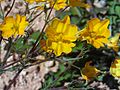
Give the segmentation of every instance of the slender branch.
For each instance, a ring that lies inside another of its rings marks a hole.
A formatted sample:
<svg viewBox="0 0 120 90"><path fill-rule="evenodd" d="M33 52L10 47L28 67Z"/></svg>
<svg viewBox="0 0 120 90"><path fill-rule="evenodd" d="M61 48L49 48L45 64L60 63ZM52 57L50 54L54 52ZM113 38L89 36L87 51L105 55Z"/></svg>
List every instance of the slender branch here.
<svg viewBox="0 0 120 90"><path fill-rule="evenodd" d="M39 7L40 6L35 6L29 9L30 10L35 9Z"/></svg>
<svg viewBox="0 0 120 90"><path fill-rule="evenodd" d="M13 65L23 60L21 58L20 60L14 61L14 62L2 67L2 69L4 69Z"/></svg>
<svg viewBox="0 0 120 90"><path fill-rule="evenodd" d="M40 61L38 62L32 63L31 65L31 63L27 66L30 66L38 64L43 62L50 61L50 58L49 57L44 60L42 59L29 58L27 58L28 61L32 60L32 59L36 61ZM25 58L23 58L18 60L17 60L12 63L8 64L9 65L4 66L1 68L0 69L2 69L2 70L7 68L13 65L22 61L24 61Z"/></svg>
<svg viewBox="0 0 120 90"><path fill-rule="evenodd" d="M28 53L27 55L28 57L30 53L33 52L36 47L38 42L40 39L42 35L42 33L44 30L47 24L45 24L42 29L42 32L40 33L33 46Z"/></svg>
<svg viewBox="0 0 120 90"><path fill-rule="evenodd" d="M4 66L5 65L10 53L12 42L12 38L9 39L8 49L4 57L2 66Z"/></svg>
<svg viewBox="0 0 120 90"><path fill-rule="evenodd" d="M54 61L50 59L46 59L44 60L39 61L41 60L38 61L40 62L34 62L36 63L26 65L26 67L28 67L38 65L44 62L50 61Z"/></svg>
<svg viewBox="0 0 120 90"><path fill-rule="evenodd" d="M29 53L33 52L36 47L38 46L38 42L42 37L41 38L43 31L44 33L44 30L46 27L48 23L49 22L46 22L43 27L41 32L38 37L33 46L30 50L27 56L29 55ZM48 20L50 16L54 6L56 2L55 2L50 10L50 11L46 19L47 20Z"/></svg>
<svg viewBox="0 0 120 90"><path fill-rule="evenodd" d="M53 19L57 17L61 14L63 13L61 12L63 12L70 6L68 6L66 7L55 16L56 17L51 18L48 22L52 21Z"/></svg>
<svg viewBox="0 0 120 90"><path fill-rule="evenodd" d="M29 23L33 22L37 17L41 15L44 11L41 11L41 12L34 17L34 18L29 21Z"/></svg>
<svg viewBox="0 0 120 90"><path fill-rule="evenodd" d="M9 10L6 14L5 16L6 18L11 11L15 3L15 0L13 0L12 5Z"/></svg>
<svg viewBox="0 0 120 90"><path fill-rule="evenodd" d="M30 15L27 19L27 20L30 24L29 20L30 22L30 19L35 12L35 11L36 10L32 11Z"/></svg>

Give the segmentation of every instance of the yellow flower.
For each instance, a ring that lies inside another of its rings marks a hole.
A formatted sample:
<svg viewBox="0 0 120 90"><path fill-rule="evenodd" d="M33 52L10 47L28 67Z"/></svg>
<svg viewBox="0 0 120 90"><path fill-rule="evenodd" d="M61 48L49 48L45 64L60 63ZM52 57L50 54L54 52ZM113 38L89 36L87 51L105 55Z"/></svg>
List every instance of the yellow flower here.
<svg viewBox="0 0 120 90"><path fill-rule="evenodd" d="M85 3L84 4L84 0L69 0L69 5L73 7L80 6L81 7L90 8L90 5Z"/></svg>
<svg viewBox="0 0 120 90"><path fill-rule="evenodd" d="M14 17L13 19L13 16L9 16L5 18L4 22L0 25L0 30L2 31L2 35L4 38L8 38L12 36L16 37L14 36L19 35L23 35L24 33L24 31L26 27L28 24L28 22L26 20L26 16L21 16L17 14L15 19Z"/></svg>
<svg viewBox="0 0 120 90"><path fill-rule="evenodd" d="M46 44L47 50L46 48L47 52L51 52L52 51L54 52L56 56L60 56L62 53L63 52L67 54L71 52L72 51L72 47L73 47L76 45L72 42L76 41L77 37L76 38L76 34L78 30L77 26L70 24L70 20L69 16L67 16L62 20L57 19L57 18L53 20L51 24L47 27L45 32L47 37Z"/></svg>
<svg viewBox="0 0 120 90"><path fill-rule="evenodd" d="M35 0L24 0L27 2L31 4L35 2Z"/></svg>
<svg viewBox="0 0 120 90"><path fill-rule="evenodd" d="M110 30L107 29L109 28L107 28L109 24L109 20L107 19L106 19L102 21L101 22L98 18L95 18L91 19L90 22L89 20L87 24L88 24L83 30L79 31L78 36L79 34L79 39L83 41L86 40L87 42L88 43L92 45L97 48L103 47L104 45L104 44L108 43L108 39L110 35Z"/></svg>
<svg viewBox="0 0 120 90"><path fill-rule="evenodd" d="M66 5L67 7L66 1L68 0L49 0L50 2L50 6L54 8L56 10L58 10L63 9ZM54 4L54 7L53 6Z"/></svg>
<svg viewBox="0 0 120 90"><path fill-rule="evenodd" d="M45 2L51 6L49 7L53 7L56 11L57 10L63 9L66 5L67 7L66 1L68 0L26 0L27 2L31 4L35 2L39 3L40 2ZM53 6L54 4L54 8Z"/></svg>
<svg viewBox="0 0 120 90"><path fill-rule="evenodd" d="M110 70L111 75L112 73L112 76L120 78L120 59L116 59L111 65Z"/></svg>
<svg viewBox="0 0 120 90"><path fill-rule="evenodd" d="M110 39L107 45L108 47L113 49L114 51L118 52L119 48L119 45L118 45L120 34L116 34L115 36Z"/></svg>
<svg viewBox="0 0 120 90"><path fill-rule="evenodd" d="M100 71L96 68L94 66L90 66L91 62L92 61L90 61L86 63L84 68L81 70L81 74L83 78L83 79L88 80L90 80L94 78L98 75Z"/></svg>
<svg viewBox="0 0 120 90"><path fill-rule="evenodd" d="M44 2L48 0L46 0L34 0L37 2Z"/></svg>
<svg viewBox="0 0 120 90"><path fill-rule="evenodd" d="M31 4L35 2L44 2L48 0L27 0L25 1Z"/></svg>

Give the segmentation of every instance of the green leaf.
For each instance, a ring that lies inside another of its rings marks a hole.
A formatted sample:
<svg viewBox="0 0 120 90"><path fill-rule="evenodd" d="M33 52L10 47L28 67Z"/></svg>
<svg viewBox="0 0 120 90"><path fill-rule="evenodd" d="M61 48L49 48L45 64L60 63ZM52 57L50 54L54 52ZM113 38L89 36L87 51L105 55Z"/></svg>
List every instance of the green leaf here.
<svg viewBox="0 0 120 90"><path fill-rule="evenodd" d="M37 32L34 32L31 36L30 34L30 39L36 40L38 37L40 33L38 30Z"/></svg>
<svg viewBox="0 0 120 90"><path fill-rule="evenodd" d="M24 43L24 38L20 38L15 42L13 44L12 50L16 51L18 53L25 53L23 52L31 46L26 43Z"/></svg>
<svg viewBox="0 0 120 90"><path fill-rule="evenodd" d="M72 8L70 8L70 11L72 15L78 15L80 18L81 14L78 8L76 7Z"/></svg>
<svg viewBox="0 0 120 90"><path fill-rule="evenodd" d="M78 17L73 17L72 16L71 21L73 24L78 24L80 20L80 18Z"/></svg>
<svg viewBox="0 0 120 90"><path fill-rule="evenodd" d="M72 49L72 52L77 52L83 48L83 43L79 42L78 42L76 46Z"/></svg>

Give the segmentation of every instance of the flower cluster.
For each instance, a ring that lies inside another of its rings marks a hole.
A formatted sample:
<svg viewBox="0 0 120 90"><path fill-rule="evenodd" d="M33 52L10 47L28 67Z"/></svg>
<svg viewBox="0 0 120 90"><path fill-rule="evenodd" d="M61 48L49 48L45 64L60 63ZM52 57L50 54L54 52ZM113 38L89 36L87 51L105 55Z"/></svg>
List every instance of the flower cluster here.
<svg viewBox="0 0 120 90"><path fill-rule="evenodd" d="M66 1L67 0L26 0L27 2L31 3L38 2L36 3L44 2L49 4L51 8L52 6L54 9L58 10L62 9L67 6ZM55 7L53 7L53 6L54 6Z"/></svg>
<svg viewBox="0 0 120 90"><path fill-rule="evenodd" d="M72 17L73 13L75 14L80 10L77 8L76 9L75 13L71 8L76 7L79 7L90 8L90 4L89 6L85 1L86 0L25 0L23 1L27 2L26 12L29 12L23 15L27 15L22 17L19 13L15 17L13 16L9 16L9 13L13 6L12 6L5 16L3 11L3 17L0 17L4 20L0 25L0 32L2 37L0 37L0 41L5 40L9 42L11 42L7 44L11 44L9 50L10 48L9 52L7 52L5 56L9 56L11 55L7 55L7 53L12 55L12 51L16 51L19 52L19 49L21 49L21 52L25 50L26 50L25 53L20 53L20 57L24 59L24 58L26 59L22 61L27 61L35 59L36 56L41 53L39 50L40 47L37 47L40 45L43 50L45 51L46 58L46 53L50 53L50 54L47 55L51 58L51 54L52 52L52 59L56 60L57 58L57 61L59 57L66 60L66 55L69 60L75 56L75 58L73 59L81 60L85 58L86 60L86 56L88 59L90 55L85 55L90 53L85 53L93 48L100 49L98 48L105 49L100 47L105 47L112 48L115 52L116 55L119 50L119 40L120 34L116 34L115 36L110 38L110 31L108 28L108 26L110 22L108 19L101 20L97 18L93 18L87 22L87 24L83 29L79 30L77 26L81 24L81 23L76 25L72 24L70 20ZM88 61L88 62L85 61L85 65L81 70L78 66L79 71L80 69L81 75L85 80L90 80L96 77L100 74L101 71L96 68L97 67L91 65L92 61ZM111 65L110 69L110 73L115 77L119 77L120 79L120 59L116 59ZM45 16L44 17L44 22L45 22L41 32L33 34L31 33L36 32L37 29L34 30L34 28L35 27L31 26L37 23L33 21L41 15ZM11 37L15 37L18 35L24 35L25 30L28 25L29 25L28 32L26 36L25 37L9 38ZM70 8L71 13L68 12L61 16L60 15L62 11L62 14L67 7L71 7ZM91 45L95 47L87 48L86 47L85 43L84 45L84 41ZM51 16L52 10L54 11L56 16L51 19ZM32 6L36 5L34 6L36 7L29 8L29 3ZM75 53L75 55L71 56L65 54L70 54L68 53L72 54ZM39 12L38 8L44 10L39 13ZM67 15L63 16L68 13L71 15L71 18ZM72 21L77 21L76 18L73 18ZM19 48L18 50L19 45L20 46L25 48L24 49ZM55 17L61 17L60 18L64 17L63 19L59 19ZM15 45L11 49L12 44ZM73 50L77 48L76 52L73 52L76 50ZM12 42L9 40L14 39ZM21 40L19 42L18 38L19 39ZM0 0L0 2L2 1L4 0ZM14 5L14 1L12 5L13 5ZM1 10L2 12L2 8L1 6ZM26 19L28 18L28 22ZM29 46L31 47L27 47L27 45ZM40 42L40 44L39 45L39 40ZM25 17L28 16L30 16L29 17ZM80 45L77 44L80 43ZM4 61L8 62L5 60L4 60ZM74 64L74 63L75 62L71 63ZM30 23L31 25L28 24ZM40 39L45 39L43 40ZM29 56L30 58L27 57Z"/></svg>
<svg viewBox="0 0 120 90"><path fill-rule="evenodd" d="M88 8L91 6L87 4L85 4L83 0L26 0L27 2L32 3L37 2L38 3L43 2L48 3L51 8L52 6L55 10L59 10L65 8L66 6L70 6L74 7L78 6Z"/></svg>
<svg viewBox="0 0 120 90"><path fill-rule="evenodd" d="M82 41L86 40L87 42L88 43L92 45L97 48L103 47L105 43L106 45L108 43L108 39L110 36L110 30L107 29L109 28L107 28L109 24L109 20L107 19L106 19L102 21L101 22L98 18L94 18L92 19L89 21L88 21L87 25L83 30L79 31L78 36L79 34L79 39Z"/></svg>
<svg viewBox="0 0 120 90"><path fill-rule="evenodd" d="M16 16L16 18L15 18L12 16L5 17L4 21L0 26L0 31L2 31L2 37L7 38L11 37L12 36L16 37L18 35L23 35L24 33L25 28L27 27L29 23L26 21L26 16L20 16L18 13Z"/></svg>
<svg viewBox="0 0 120 90"><path fill-rule="evenodd" d="M76 41L77 37L76 36L77 30L78 32L77 26L70 24L70 20L69 16L67 16L62 20L57 19L57 18L53 20L51 24L47 27L45 32L47 37L46 43L47 49L47 51L53 50L53 52L54 52L56 56L60 56L62 53L63 52L67 54L71 52L72 51L72 47L73 47L76 45L72 42Z"/></svg>

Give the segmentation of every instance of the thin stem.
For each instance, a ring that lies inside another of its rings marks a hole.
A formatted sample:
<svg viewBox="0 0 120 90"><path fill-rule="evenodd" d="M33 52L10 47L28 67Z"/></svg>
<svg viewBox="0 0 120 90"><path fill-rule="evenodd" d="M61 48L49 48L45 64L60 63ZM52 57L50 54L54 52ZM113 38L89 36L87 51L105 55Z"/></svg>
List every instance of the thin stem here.
<svg viewBox="0 0 120 90"><path fill-rule="evenodd" d="M3 68L0 68L1 69L5 69L13 65L22 61L26 61L24 60L27 58L27 61L33 60L32 59L36 61L41 61L39 62L34 63L31 65L28 66L36 65L38 63L47 62L45 61L50 61L50 58L49 57L45 59L46 60L40 59L30 58L25 57L25 58L22 58L18 60L14 61L14 62L2 67Z"/></svg>
<svg viewBox="0 0 120 90"><path fill-rule="evenodd" d="M46 22L43 27L41 32L38 37L33 46L30 50L27 56L29 55L29 53L33 52L38 45L38 41L42 38L42 34L44 31L44 30L46 27L48 23L49 22ZM45 19L48 20L51 14L51 13L56 2L53 4L53 7L51 8L47 18Z"/></svg>
<svg viewBox="0 0 120 90"><path fill-rule="evenodd" d="M33 52L37 45L36 45L40 39L42 35L42 33L44 30L47 24L45 24L42 29L42 31L39 35L33 46L28 53L27 57L28 56L29 56L30 53Z"/></svg>
<svg viewBox="0 0 120 90"><path fill-rule="evenodd" d="M4 69L17 63L21 61L23 61L23 59L18 60L14 61L14 62L2 67L2 69Z"/></svg>
<svg viewBox="0 0 120 90"><path fill-rule="evenodd" d="M66 7L61 11L54 17L47 22L50 22L51 21L58 16L68 8L68 6Z"/></svg>
<svg viewBox="0 0 120 90"><path fill-rule="evenodd" d="M39 7L40 6L35 6L29 9L30 10L35 9Z"/></svg>
<svg viewBox="0 0 120 90"><path fill-rule="evenodd" d="M6 18L11 11L15 3L15 0L13 0L12 5L9 10L6 14L5 16Z"/></svg>
<svg viewBox="0 0 120 90"><path fill-rule="evenodd" d="M11 47L12 43L12 38L9 39L8 49L4 57L3 61L3 65L1 66L4 66L5 65L10 54Z"/></svg>
<svg viewBox="0 0 120 90"><path fill-rule="evenodd" d="M29 20L35 12L36 11L32 11L30 15L27 19L28 22Z"/></svg>
<svg viewBox="0 0 120 90"><path fill-rule="evenodd" d="M54 61L49 58L47 60L47 58L44 60L37 60L40 62L34 62L36 63L26 65L26 67L28 67L38 65L44 62L50 61Z"/></svg>
<svg viewBox="0 0 120 90"><path fill-rule="evenodd" d="M33 22L37 17L41 15L44 11L41 11L41 12L34 17L34 18L29 21L29 23Z"/></svg>

